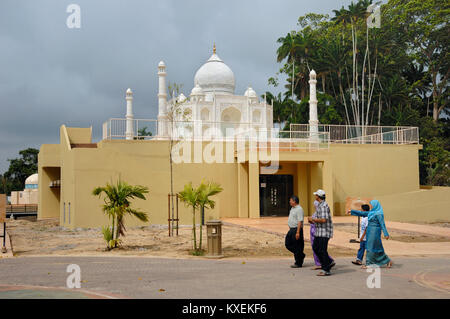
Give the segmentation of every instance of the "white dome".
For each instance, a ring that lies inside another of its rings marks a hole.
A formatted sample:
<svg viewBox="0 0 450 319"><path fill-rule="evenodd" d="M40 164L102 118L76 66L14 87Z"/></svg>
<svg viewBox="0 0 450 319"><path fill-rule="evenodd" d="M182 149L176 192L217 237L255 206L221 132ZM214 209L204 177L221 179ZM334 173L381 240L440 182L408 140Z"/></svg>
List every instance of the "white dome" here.
<svg viewBox="0 0 450 319"><path fill-rule="evenodd" d="M28 177L25 181L25 185L33 185L38 184L38 174L36 174L38 173L34 174Z"/></svg>
<svg viewBox="0 0 450 319"><path fill-rule="evenodd" d="M177 98L177 102L181 103L186 101L187 100L186 96L182 93L180 93L180 94Z"/></svg>
<svg viewBox="0 0 450 319"><path fill-rule="evenodd" d="M205 93L213 93L211 92L230 94L234 94L235 86L235 79L233 71L217 56L214 52L213 54L206 63L199 68L195 75L194 80L195 85L199 85Z"/></svg>
<svg viewBox="0 0 450 319"><path fill-rule="evenodd" d="M257 98L257 95L255 91L250 87L247 87L249 88L245 91L244 96L251 98Z"/></svg>
<svg viewBox="0 0 450 319"><path fill-rule="evenodd" d="M197 83L196 85L192 90L190 95L193 96L198 95L202 95L204 94L202 89Z"/></svg>

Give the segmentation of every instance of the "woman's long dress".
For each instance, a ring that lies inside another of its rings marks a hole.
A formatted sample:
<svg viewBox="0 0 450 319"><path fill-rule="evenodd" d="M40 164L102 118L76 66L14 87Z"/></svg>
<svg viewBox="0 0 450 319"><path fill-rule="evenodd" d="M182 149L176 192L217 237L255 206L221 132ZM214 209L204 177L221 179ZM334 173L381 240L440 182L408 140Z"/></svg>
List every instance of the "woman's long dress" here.
<svg viewBox="0 0 450 319"><path fill-rule="evenodd" d="M384 216L382 212L372 210L368 212L364 211L351 210L351 214L355 216L368 217L368 224L366 232L367 253L366 256L366 265L370 265L375 264L381 266L389 263L390 259L385 253L382 243L381 236L381 232L382 230L385 236L390 236L386 228L384 220Z"/></svg>

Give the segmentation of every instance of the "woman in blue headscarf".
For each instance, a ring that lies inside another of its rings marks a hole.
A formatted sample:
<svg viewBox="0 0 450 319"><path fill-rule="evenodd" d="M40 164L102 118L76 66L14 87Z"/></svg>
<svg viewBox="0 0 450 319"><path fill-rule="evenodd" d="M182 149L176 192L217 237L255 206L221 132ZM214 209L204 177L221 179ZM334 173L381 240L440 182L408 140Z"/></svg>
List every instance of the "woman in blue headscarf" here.
<svg viewBox="0 0 450 319"><path fill-rule="evenodd" d="M369 211L364 211L352 210L348 211L349 215L365 217L368 217L368 226L366 232L367 253L366 256L366 266L375 264L379 266L386 265L388 269L392 266L392 262L389 257L385 254L381 239L381 232L382 230L386 240L389 239L389 234L385 226L383 210L378 200L370 200L371 210Z"/></svg>

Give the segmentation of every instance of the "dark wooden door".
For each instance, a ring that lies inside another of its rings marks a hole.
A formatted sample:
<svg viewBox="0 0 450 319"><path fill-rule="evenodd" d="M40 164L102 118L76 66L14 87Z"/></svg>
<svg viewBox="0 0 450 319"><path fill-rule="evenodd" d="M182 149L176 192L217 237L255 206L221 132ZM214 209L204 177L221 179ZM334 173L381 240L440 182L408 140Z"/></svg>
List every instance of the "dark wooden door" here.
<svg viewBox="0 0 450 319"><path fill-rule="evenodd" d="M290 208L289 203L289 198L293 193L293 175L260 175L260 216L288 216Z"/></svg>

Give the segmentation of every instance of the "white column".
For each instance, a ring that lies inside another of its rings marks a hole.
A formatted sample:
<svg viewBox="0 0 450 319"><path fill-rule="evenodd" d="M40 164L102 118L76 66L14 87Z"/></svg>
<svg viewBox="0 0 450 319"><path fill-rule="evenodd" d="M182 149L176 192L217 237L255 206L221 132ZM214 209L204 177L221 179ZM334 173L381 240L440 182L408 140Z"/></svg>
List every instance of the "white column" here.
<svg viewBox="0 0 450 319"><path fill-rule="evenodd" d="M167 124L168 126L167 119L168 121L167 114L167 104L166 81L166 67L165 62L161 61L158 66L159 89L158 92L158 136L167 136Z"/></svg>
<svg viewBox="0 0 450 319"><path fill-rule="evenodd" d="M310 86L310 97L309 104L310 108L309 117L309 121L310 127L311 137L318 137L318 121L317 102L318 104L316 93L316 86L317 82L316 77L316 73L313 69L310 73L310 78L309 82Z"/></svg>
<svg viewBox="0 0 450 319"><path fill-rule="evenodd" d="M132 140L134 136L133 119L132 104L133 98L132 94L134 93L132 91L129 87L126 92L126 103L127 107L126 116L126 130L125 134L127 140Z"/></svg>
<svg viewBox="0 0 450 319"><path fill-rule="evenodd" d="M200 111L198 103L198 98L197 96L193 97L191 96L192 117L193 127L194 125L193 134L194 138L199 138L201 134L201 118Z"/></svg>

